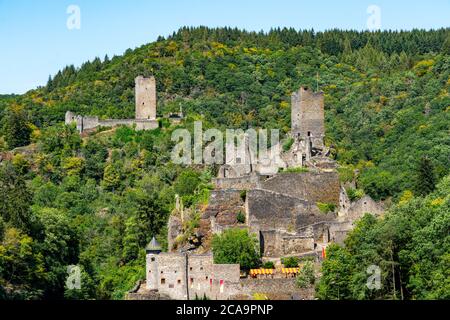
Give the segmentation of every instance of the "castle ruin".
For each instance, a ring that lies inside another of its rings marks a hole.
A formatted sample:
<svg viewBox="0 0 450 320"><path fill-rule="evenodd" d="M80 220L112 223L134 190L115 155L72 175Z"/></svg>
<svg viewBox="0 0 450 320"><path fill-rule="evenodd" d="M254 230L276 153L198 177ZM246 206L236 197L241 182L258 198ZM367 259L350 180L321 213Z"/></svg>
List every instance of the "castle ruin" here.
<svg viewBox="0 0 450 320"><path fill-rule="evenodd" d="M78 115L68 110L65 115L65 124L69 125L73 123L76 123L77 130L81 133L92 130L98 127L111 127L123 125L133 127L137 130L151 130L159 127L156 114L157 103L156 92L156 81L154 77L146 78L139 76L135 78L135 119L100 119L96 116L86 116Z"/></svg>
<svg viewBox="0 0 450 320"><path fill-rule="evenodd" d="M292 94L291 145L289 149L281 154L282 165L270 158L264 163L248 164L247 160L256 156L249 147L247 137L243 138L244 145L237 157L228 160L219 170L217 178L213 180L215 187L211 192L208 205L201 209L200 225L196 233L201 240L197 245L178 243L186 217L178 199L176 209L169 219L168 228L169 253L162 253L152 240L147 249L147 267L146 284L141 286L141 293L135 295L141 297L151 291L171 299L193 299L204 295L211 299L228 299L238 294L252 295L257 292L294 292L292 279L284 278L261 279L257 282L239 277L239 265L214 265L208 242L214 234L219 234L229 228L245 228L258 237L262 260L274 262L279 265L284 257L311 257L320 262L322 252L331 243L342 244L348 232L353 229L354 223L366 213L381 215L384 208L367 195L352 203L348 198L345 187L339 180L336 161L329 157L330 150L325 144L324 98L322 92L315 93L304 87ZM239 213L245 214L245 223L239 222L237 217ZM280 143L270 148L282 148Z"/></svg>

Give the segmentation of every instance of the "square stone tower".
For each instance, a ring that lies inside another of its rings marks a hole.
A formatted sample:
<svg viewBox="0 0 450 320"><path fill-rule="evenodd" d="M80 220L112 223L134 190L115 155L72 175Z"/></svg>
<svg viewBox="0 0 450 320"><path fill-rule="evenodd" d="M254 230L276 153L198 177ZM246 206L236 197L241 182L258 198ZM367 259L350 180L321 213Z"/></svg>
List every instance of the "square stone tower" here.
<svg viewBox="0 0 450 320"><path fill-rule="evenodd" d="M305 87L301 87L298 91L293 93L291 99L291 128L293 137L297 139L310 140L312 148L322 149L324 144L323 140L325 135L324 116L324 97L323 92L318 92L316 93Z"/></svg>
<svg viewBox="0 0 450 320"><path fill-rule="evenodd" d="M136 120L156 120L156 105L157 101L156 94L156 81L154 77L149 78L145 78L139 75L135 80L135 95L136 109L135 116Z"/></svg>

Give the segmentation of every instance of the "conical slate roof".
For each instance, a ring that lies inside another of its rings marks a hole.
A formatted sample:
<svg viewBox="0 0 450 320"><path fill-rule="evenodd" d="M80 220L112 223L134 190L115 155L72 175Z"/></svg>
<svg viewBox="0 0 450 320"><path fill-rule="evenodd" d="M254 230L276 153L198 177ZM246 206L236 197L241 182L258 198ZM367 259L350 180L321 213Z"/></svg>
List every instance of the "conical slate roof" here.
<svg viewBox="0 0 450 320"><path fill-rule="evenodd" d="M153 237L149 244L146 247L146 251L161 251L162 249L160 245L155 238L156 237Z"/></svg>

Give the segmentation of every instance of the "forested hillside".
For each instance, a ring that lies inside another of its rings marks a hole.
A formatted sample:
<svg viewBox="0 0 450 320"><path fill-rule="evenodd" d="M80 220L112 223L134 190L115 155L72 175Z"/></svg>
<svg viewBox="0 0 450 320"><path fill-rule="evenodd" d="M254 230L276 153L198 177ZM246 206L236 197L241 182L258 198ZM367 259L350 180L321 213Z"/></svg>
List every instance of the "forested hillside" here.
<svg viewBox="0 0 450 320"><path fill-rule="evenodd" d="M159 116L183 108L189 126L194 119L203 119L204 125L222 128L280 128L284 134L288 133L290 121L290 94L303 84L325 92L326 143L334 148L343 180L353 180L356 171L358 187L376 199L396 204L401 201L426 204L435 199L420 198L434 191L436 184L450 173L450 30L398 32L360 32L336 30L320 33L287 29L256 33L224 28L216 29L200 28L182 28L171 36L126 52L123 56L97 58L78 67L68 66L49 78L47 85L20 96L0 96L0 152L28 146L0 166L0 298L121 298L144 274L144 247L154 234L164 243L166 219L173 208L174 194L180 194L188 206L207 201L210 180L215 168L184 168L169 164L171 146L170 135L174 128L163 122L161 128L151 132L135 132L127 127L101 132L82 140L73 127L63 126L64 114L67 110L109 118L134 118L134 77L155 75L157 80ZM64 291L68 264L82 265L84 289L77 293ZM449 224L448 183L440 187L439 206L444 212L439 229ZM391 259L402 259L404 268L419 268L410 256L399 256L400 248ZM429 297L417 281L405 296ZM424 225L417 223L408 227L417 238ZM371 298L362 294L348 294L343 298ZM319 294L323 297L336 297L323 292L327 287L324 281ZM360 250L356 232L351 250ZM442 246L448 262L448 235ZM378 224L367 220L359 229ZM426 210L410 204L409 211ZM387 289L382 297L391 297L393 290ZM409 269L403 271L403 277L410 277ZM397 207L391 214L405 210ZM399 248L406 244L402 238Z"/></svg>

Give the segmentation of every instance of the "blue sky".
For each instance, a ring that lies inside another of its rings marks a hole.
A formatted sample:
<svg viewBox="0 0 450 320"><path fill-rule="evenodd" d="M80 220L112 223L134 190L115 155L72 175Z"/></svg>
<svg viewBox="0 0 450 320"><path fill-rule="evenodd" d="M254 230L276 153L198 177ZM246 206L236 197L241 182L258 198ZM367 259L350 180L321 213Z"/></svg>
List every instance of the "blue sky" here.
<svg viewBox="0 0 450 320"><path fill-rule="evenodd" d="M308 29L323 30L334 28L363 30L367 28L367 8L371 5L377 5L381 10L381 29L400 29L449 27L450 15L450 0L419 1L413 0L398 0L394 1L380 0L343 0L339 1L301 0L114 0L0 0L0 37L2 44L0 51L0 94L9 93L22 93L39 85L44 85L49 77L68 64L79 65L98 56L103 58L106 53L110 56L122 54L127 48L134 48L153 41L160 35L167 36L182 26L227 26L243 28L250 30L268 30L272 27L293 27L297 29ZM80 9L80 29L68 30L66 23L70 15L66 12L69 5L77 5Z"/></svg>

